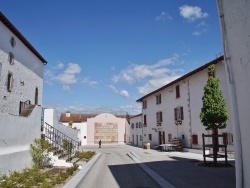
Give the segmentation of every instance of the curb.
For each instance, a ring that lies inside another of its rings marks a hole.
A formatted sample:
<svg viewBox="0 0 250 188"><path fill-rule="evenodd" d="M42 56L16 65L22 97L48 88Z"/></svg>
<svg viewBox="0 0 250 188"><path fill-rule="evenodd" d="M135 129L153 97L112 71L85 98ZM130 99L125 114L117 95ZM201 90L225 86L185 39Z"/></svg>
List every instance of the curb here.
<svg viewBox="0 0 250 188"><path fill-rule="evenodd" d="M135 156L139 156L134 153L135 152L131 152L127 154L130 158L136 162L146 173L162 187L167 188L176 188L173 185L168 182L163 178L151 169L146 165L140 161L140 159Z"/></svg>
<svg viewBox="0 0 250 188"><path fill-rule="evenodd" d="M82 182L84 178L88 172L99 158L101 155L101 153L97 153L91 160L86 163L86 165L84 165L80 171L68 182L62 187L64 188L75 188L79 187Z"/></svg>

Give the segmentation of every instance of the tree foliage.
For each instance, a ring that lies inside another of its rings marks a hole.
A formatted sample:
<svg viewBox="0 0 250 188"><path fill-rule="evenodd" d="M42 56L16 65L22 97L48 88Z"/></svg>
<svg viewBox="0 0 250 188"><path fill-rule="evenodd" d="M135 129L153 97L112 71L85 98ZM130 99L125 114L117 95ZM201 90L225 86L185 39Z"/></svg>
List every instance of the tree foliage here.
<svg viewBox="0 0 250 188"><path fill-rule="evenodd" d="M229 120L229 117L226 106L226 102L224 98L223 97L222 92L219 87L220 80L217 78L215 78L211 75L213 75L215 69L214 65L211 65L208 69L210 75L204 88L204 94L202 98L203 104L203 106L201 110L200 117L201 121L206 128L206 130L209 130L222 129L226 127L226 121Z"/></svg>

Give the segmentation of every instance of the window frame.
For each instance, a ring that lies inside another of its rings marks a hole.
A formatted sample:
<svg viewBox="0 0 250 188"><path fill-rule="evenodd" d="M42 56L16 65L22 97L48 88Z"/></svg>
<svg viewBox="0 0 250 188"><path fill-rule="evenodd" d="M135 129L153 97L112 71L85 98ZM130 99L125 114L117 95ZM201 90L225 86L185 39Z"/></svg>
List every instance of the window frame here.
<svg viewBox="0 0 250 188"><path fill-rule="evenodd" d="M149 138L149 140L152 140L152 134L148 134Z"/></svg>
<svg viewBox="0 0 250 188"><path fill-rule="evenodd" d="M147 100L144 100L142 103L143 109L146 109L147 107Z"/></svg>
<svg viewBox="0 0 250 188"><path fill-rule="evenodd" d="M156 104L161 104L161 94L157 94L156 97Z"/></svg>
<svg viewBox="0 0 250 188"><path fill-rule="evenodd" d="M144 115L144 120L143 118L144 122L143 120L144 126L145 128L147 125L147 117L145 113Z"/></svg>
<svg viewBox="0 0 250 188"><path fill-rule="evenodd" d="M180 86L178 85L176 85L176 98L180 98Z"/></svg>
<svg viewBox="0 0 250 188"><path fill-rule="evenodd" d="M183 107L176 107L174 110L174 115L175 121L179 121L184 120L184 114Z"/></svg>
<svg viewBox="0 0 250 188"><path fill-rule="evenodd" d="M158 111L160 112L156 112L156 122L157 124L161 124L163 120L162 113L162 111Z"/></svg>
<svg viewBox="0 0 250 188"><path fill-rule="evenodd" d="M9 52L8 57L8 61L10 64L11 65L15 64L14 63L14 54L11 52Z"/></svg>
<svg viewBox="0 0 250 188"><path fill-rule="evenodd" d="M14 82L13 75L13 73L9 72L7 76L7 91L10 92L12 91Z"/></svg>

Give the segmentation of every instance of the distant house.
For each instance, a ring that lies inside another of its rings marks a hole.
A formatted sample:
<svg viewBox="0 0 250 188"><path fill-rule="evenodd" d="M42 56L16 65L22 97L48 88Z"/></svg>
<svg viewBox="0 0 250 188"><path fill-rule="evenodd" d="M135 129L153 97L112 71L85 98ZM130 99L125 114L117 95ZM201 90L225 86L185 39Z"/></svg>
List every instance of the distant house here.
<svg viewBox="0 0 250 188"><path fill-rule="evenodd" d="M202 148L202 133L207 134L211 133L211 131L206 131L200 120L199 116L202 106L202 99L204 92L203 90L208 78L208 74L207 69L210 65L215 64L215 77L220 78L220 85L223 95L227 102L227 107L229 107L229 103L227 94L226 77L225 69L223 63L223 56L218 58L196 69L152 92L136 100L142 104L142 113L131 118L129 128L126 128L127 143L143 146L143 142L150 142L152 147L165 143L169 143L171 139L176 138L181 139L183 147L189 148L200 149ZM228 151L234 151L233 142L233 133L231 121L229 120L225 129L219 130L219 134L227 134L227 141L220 138L219 143L228 142ZM206 139L208 143L212 140Z"/></svg>
<svg viewBox="0 0 250 188"><path fill-rule="evenodd" d="M25 167L28 167L32 165L32 160L29 151L29 146L35 138L39 138L41 135L41 111L43 82L43 74L44 66L47 62L4 15L0 12L0 74L0 153L0 175L15 170L19 170Z"/></svg>
<svg viewBox="0 0 250 188"><path fill-rule="evenodd" d="M126 116L122 115L113 115L108 113L96 114L76 114L68 112L63 114L62 113L59 121L63 124L67 126L70 126L78 130L78 138L81 143L81 145L93 144L97 144L99 140L102 140L103 145L104 144L123 143L125 142L125 128L128 123Z"/></svg>

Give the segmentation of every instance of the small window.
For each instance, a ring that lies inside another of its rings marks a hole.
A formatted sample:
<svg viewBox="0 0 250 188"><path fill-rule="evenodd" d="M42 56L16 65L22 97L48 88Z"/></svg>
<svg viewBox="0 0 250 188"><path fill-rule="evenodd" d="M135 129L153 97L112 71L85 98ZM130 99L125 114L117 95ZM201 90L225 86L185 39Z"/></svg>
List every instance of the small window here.
<svg viewBox="0 0 250 188"><path fill-rule="evenodd" d="M198 135L192 135L192 143L195 145L199 144L198 143Z"/></svg>
<svg viewBox="0 0 250 188"><path fill-rule="evenodd" d="M168 136L168 141L169 143L172 139L172 134L169 133Z"/></svg>
<svg viewBox="0 0 250 188"><path fill-rule="evenodd" d="M11 65L15 64L14 63L14 55L11 51L9 54L8 60Z"/></svg>
<svg viewBox="0 0 250 188"><path fill-rule="evenodd" d="M147 107L147 100L143 101L143 109L146 109Z"/></svg>
<svg viewBox="0 0 250 188"><path fill-rule="evenodd" d="M84 136L84 139L86 139L86 136Z"/></svg>
<svg viewBox="0 0 250 188"><path fill-rule="evenodd" d="M178 107L174 109L174 116L176 121L179 121L184 119L183 107Z"/></svg>
<svg viewBox="0 0 250 188"><path fill-rule="evenodd" d="M134 123L132 123L131 126L132 130L134 127Z"/></svg>
<svg viewBox="0 0 250 188"><path fill-rule="evenodd" d="M13 48L15 47L16 43L16 41L14 37L12 36L10 40L10 43Z"/></svg>
<svg viewBox="0 0 250 188"><path fill-rule="evenodd" d="M176 87L176 98L179 98L180 96L180 89L178 84Z"/></svg>
<svg viewBox="0 0 250 188"><path fill-rule="evenodd" d="M145 114L144 116L144 127L148 126L147 125L147 119Z"/></svg>
<svg viewBox="0 0 250 188"><path fill-rule="evenodd" d="M157 94L159 95L156 95L156 104L160 104L161 102L161 94Z"/></svg>
<svg viewBox="0 0 250 188"><path fill-rule="evenodd" d="M11 91L13 87L13 77L12 73L8 73L7 80L7 91L10 92L11 92Z"/></svg>
<svg viewBox="0 0 250 188"><path fill-rule="evenodd" d="M157 125L160 124L161 124L162 120L162 112L157 112L156 115L156 121Z"/></svg>
<svg viewBox="0 0 250 188"><path fill-rule="evenodd" d="M140 135L140 141L142 141L142 135Z"/></svg>
<svg viewBox="0 0 250 188"><path fill-rule="evenodd" d="M152 134L149 134L149 140L152 140Z"/></svg>
<svg viewBox="0 0 250 188"><path fill-rule="evenodd" d="M140 127L139 126L138 121L136 124L136 128Z"/></svg>

